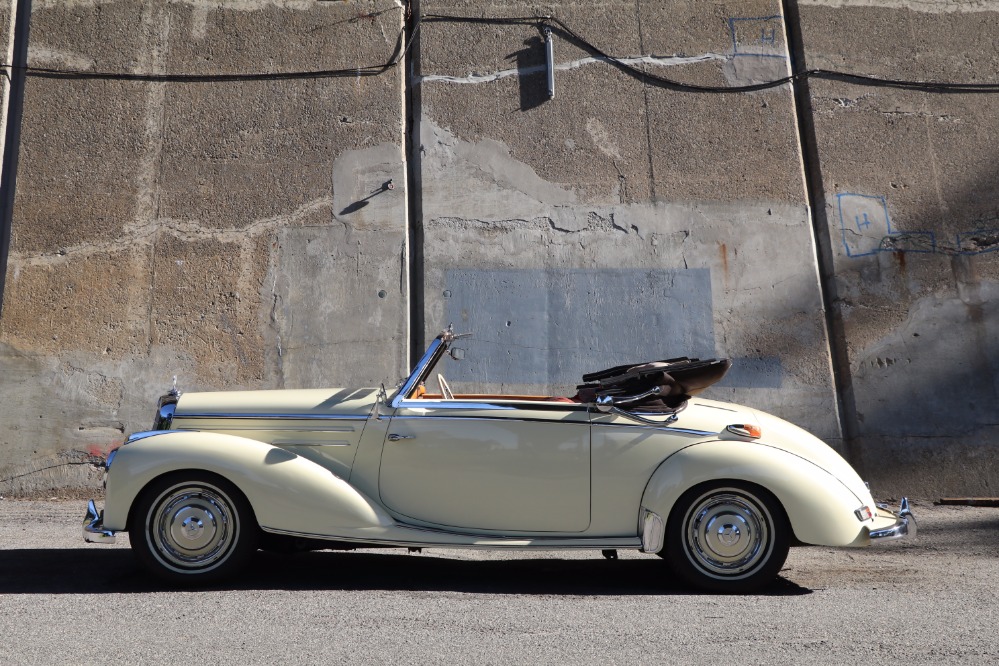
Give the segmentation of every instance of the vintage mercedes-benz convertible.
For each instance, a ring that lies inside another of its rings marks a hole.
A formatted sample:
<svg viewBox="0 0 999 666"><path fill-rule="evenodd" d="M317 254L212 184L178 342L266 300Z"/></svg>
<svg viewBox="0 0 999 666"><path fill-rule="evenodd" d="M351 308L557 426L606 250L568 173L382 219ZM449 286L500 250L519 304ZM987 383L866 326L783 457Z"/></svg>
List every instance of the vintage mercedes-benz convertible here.
<svg viewBox="0 0 999 666"><path fill-rule="evenodd" d="M575 397L454 393L442 375L432 376L440 360L462 356L451 328L438 335L410 374L391 394L383 389L328 389L170 394L161 397L152 430L134 434L107 458L105 508L99 513L91 500L84 523L86 541L112 543L116 532L128 531L134 552L145 568L170 581L188 584L211 581L236 573L256 550L304 545L309 548L420 547L548 550L593 548L610 556L619 549L634 549L663 557L677 576L702 589L730 592L755 591L777 577L792 544L857 547L915 535L916 524L904 498L897 513L876 505L867 486L843 458L814 436L779 418L745 407L692 397L722 377L729 366L728 360L677 359L617 367L585 375ZM439 393L427 393L427 383L438 385Z"/></svg>

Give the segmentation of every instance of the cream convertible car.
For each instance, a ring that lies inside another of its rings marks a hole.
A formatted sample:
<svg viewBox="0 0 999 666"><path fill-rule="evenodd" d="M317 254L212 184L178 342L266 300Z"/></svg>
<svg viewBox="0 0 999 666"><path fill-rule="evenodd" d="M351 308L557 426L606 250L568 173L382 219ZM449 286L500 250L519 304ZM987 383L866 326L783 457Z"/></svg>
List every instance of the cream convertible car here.
<svg viewBox="0 0 999 666"><path fill-rule="evenodd" d="M375 389L335 389L169 394L161 398L153 430L134 434L107 459L106 504L100 515L91 500L83 527L87 542L111 542L118 531L129 531L132 548L143 565L162 578L181 583L212 581L238 571L256 549L303 543L312 548L421 547L547 550L571 549L638 550L663 557L678 576L703 589L730 592L753 591L775 579L792 544L858 547L915 534L915 522L904 499L897 514L877 506L864 482L836 452L807 432L773 416L744 407L690 397L722 377L730 362L677 359L587 374L574 398L453 393L442 375L434 377L441 393L429 394L424 386L445 354L460 358L451 329L436 337L409 377L390 395Z"/></svg>

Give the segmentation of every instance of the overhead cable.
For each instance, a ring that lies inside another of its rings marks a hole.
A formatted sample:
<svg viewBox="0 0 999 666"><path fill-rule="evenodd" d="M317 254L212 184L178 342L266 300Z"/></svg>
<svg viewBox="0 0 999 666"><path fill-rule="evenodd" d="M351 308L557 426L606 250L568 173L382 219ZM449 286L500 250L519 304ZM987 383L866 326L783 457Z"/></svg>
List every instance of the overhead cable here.
<svg viewBox="0 0 999 666"><path fill-rule="evenodd" d="M579 34L563 21L552 16L482 17L430 14L417 19L407 41L405 28L398 33L392 55L384 64L337 69L279 72L203 74L175 74L108 72L47 68L28 66L23 68L27 76L52 79L87 80L113 80L146 82L195 83L275 81L378 76L399 66L411 46L423 22L492 25L531 25L542 31L547 30L606 62L628 75L651 85L681 92L724 94L747 93L771 89L807 79L831 80L857 85L936 93L983 94L999 94L999 82L973 83L966 82L906 80L817 68L804 70L776 79L740 86L717 86L686 83L645 70L608 53ZM11 65L0 65L4 76L10 77Z"/></svg>

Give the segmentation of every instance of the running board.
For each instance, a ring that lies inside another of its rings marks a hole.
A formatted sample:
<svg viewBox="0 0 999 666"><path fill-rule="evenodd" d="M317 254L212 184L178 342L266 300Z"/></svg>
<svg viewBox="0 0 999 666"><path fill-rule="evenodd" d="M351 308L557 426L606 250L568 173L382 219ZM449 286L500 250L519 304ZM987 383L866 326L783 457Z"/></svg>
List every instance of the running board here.
<svg viewBox="0 0 999 666"><path fill-rule="evenodd" d="M492 535L469 535L412 528L370 528L359 530L350 530L338 535L326 535L284 530L261 526L264 531L272 534L354 544L361 548L365 545L416 548L463 548L486 549L527 550L577 550L642 549L642 540L637 537L612 537L594 538L572 537L499 537Z"/></svg>

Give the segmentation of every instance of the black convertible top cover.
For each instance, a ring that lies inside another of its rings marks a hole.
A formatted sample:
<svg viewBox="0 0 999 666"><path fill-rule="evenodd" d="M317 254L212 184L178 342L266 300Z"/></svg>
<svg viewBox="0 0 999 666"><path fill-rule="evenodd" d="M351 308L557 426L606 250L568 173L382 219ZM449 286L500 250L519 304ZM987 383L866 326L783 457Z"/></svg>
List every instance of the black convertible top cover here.
<svg viewBox="0 0 999 666"><path fill-rule="evenodd" d="M637 364L622 365L583 375L584 384L578 385L577 399L584 402L593 402L597 397L606 396L616 397L640 394L658 386L661 393L629 404L626 409L659 412L676 412L683 408L691 396L696 395L723 378L731 366L730 359L700 359L683 357Z"/></svg>

